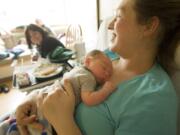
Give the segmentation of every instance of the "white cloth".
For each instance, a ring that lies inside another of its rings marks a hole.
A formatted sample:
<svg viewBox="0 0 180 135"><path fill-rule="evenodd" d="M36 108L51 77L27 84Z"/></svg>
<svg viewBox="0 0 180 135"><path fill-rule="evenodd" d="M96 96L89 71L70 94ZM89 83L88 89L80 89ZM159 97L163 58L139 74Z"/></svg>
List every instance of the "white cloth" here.
<svg viewBox="0 0 180 135"><path fill-rule="evenodd" d="M108 48L110 44L110 39L111 41L112 34L111 30L108 30L108 26L110 22L112 19L112 17L108 17L110 18L105 19L101 24L99 28L97 39L97 45L96 49L102 50L102 51Z"/></svg>

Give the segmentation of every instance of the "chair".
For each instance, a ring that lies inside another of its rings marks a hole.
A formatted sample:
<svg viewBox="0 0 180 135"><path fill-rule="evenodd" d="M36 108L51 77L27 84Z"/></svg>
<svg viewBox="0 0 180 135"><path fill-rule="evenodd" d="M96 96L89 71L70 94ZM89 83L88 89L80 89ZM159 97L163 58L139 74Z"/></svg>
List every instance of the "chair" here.
<svg viewBox="0 0 180 135"><path fill-rule="evenodd" d="M178 129L177 135L180 135L180 69L178 72L177 70L173 76L172 74L172 79L177 92L178 100L178 112L177 127L177 131Z"/></svg>
<svg viewBox="0 0 180 135"><path fill-rule="evenodd" d="M66 32L66 39L65 46L70 49L74 50L74 44L77 40L78 41L82 40L82 29L80 25L69 25Z"/></svg>
<svg viewBox="0 0 180 135"><path fill-rule="evenodd" d="M177 130L177 135L180 135L180 43L179 41L179 45L176 51L175 57L175 61L177 68L176 66L176 70L171 76L172 80L176 90L178 98L178 115L177 126L178 130L177 128L178 132Z"/></svg>

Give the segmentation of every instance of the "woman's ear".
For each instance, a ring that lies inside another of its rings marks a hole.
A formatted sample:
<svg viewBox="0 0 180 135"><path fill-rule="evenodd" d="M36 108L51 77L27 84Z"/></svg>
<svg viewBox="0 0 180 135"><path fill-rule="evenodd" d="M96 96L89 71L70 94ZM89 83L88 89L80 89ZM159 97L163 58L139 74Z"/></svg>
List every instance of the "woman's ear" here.
<svg viewBox="0 0 180 135"><path fill-rule="evenodd" d="M147 36L156 35L156 34L158 30L159 25L160 21L159 23L159 18L155 16L151 18L147 21L147 22L144 29L144 36Z"/></svg>

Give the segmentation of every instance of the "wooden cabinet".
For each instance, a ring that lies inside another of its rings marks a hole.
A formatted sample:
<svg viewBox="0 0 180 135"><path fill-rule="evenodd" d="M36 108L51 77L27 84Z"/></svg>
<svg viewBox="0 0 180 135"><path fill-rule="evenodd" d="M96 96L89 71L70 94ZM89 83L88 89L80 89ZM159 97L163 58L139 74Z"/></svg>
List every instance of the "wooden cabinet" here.
<svg viewBox="0 0 180 135"><path fill-rule="evenodd" d="M4 60L1 60L0 63L0 80L7 78L8 78L12 77L14 68L12 65L13 61L12 56L10 56L10 57ZM19 56L17 60L17 66L20 66L23 62L23 64L30 63L31 61L31 53L29 49L28 51L26 51Z"/></svg>

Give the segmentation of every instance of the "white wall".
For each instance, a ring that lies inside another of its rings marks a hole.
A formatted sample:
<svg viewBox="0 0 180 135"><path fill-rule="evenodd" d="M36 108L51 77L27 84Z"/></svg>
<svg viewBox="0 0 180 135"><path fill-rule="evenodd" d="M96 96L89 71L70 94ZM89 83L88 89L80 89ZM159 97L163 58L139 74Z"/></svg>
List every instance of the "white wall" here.
<svg viewBox="0 0 180 135"><path fill-rule="evenodd" d="M113 16L114 12L119 5L119 4L121 0L100 0L100 19L102 20L111 16Z"/></svg>

